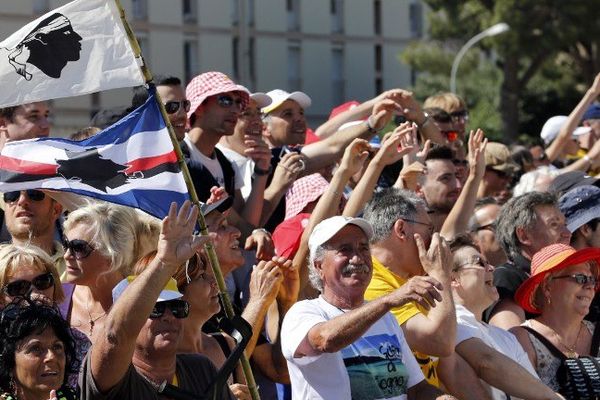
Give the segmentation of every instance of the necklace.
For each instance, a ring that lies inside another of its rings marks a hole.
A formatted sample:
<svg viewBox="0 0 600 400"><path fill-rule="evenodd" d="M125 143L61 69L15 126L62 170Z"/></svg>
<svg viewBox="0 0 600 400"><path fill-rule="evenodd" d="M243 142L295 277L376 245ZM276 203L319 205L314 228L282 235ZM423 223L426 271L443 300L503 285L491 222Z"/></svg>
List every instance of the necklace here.
<svg viewBox="0 0 600 400"><path fill-rule="evenodd" d="M583 325L583 323L580 323L578 333L574 342L572 346L569 346L563 342L560 335L552 328L546 324L545 325L552 333L558 341L563 348L567 350L564 354L569 358L579 358L579 355L575 349L580 336Z"/></svg>
<svg viewBox="0 0 600 400"><path fill-rule="evenodd" d="M104 311L94 318L92 316L89 305L89 302L86 302L86 310L88 314L90 327L89 334L90 338L92 336L94 327L96 322L98 320L106 315L106 312Z"/></svg>

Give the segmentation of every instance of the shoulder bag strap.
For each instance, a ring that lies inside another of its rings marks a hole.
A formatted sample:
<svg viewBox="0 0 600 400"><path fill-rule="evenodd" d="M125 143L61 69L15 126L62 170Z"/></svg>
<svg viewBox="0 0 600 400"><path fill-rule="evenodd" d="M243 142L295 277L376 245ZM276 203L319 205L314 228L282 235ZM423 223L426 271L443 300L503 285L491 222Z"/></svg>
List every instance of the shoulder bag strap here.
<svg viewBox="0 0 600 400"><path fill-rule="evenodd" d="M568 358L555 346L546 338L541 334L532 328L527 326L520 326L525 329L539 340L540 340L545 347L556 357L562 360L564 360Z"/></svg>

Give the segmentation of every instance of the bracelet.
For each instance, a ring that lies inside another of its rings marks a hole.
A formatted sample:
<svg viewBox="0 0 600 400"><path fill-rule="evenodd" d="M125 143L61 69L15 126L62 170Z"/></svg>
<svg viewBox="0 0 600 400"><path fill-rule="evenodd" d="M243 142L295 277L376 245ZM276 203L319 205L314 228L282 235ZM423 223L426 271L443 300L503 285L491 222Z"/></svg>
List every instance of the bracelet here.
<svg viewBox="0 0 600 400"><path fill-rule="evenodd" d="M582 157L583 159L583 160L587 161L590 165L594 163L593 162L591 158L586 154Z"/></svg>
<svg viewBox="0 0 600 400"><path fill-rule="evenodd" d="M271 233L265 229L263 228L257 228L252 231L251 235L255 235L253 234L260 232L267 234L270 238L271 237Z"/></svg>
<svg viewBox="0 0 600 400"><path fill-rule="evenodd" d="M269 175L272 171L272 166L270 165L268 169L262 169L255 165L254 168L253 173L254 171L254 175L259 176L264 176Z"/></svg>

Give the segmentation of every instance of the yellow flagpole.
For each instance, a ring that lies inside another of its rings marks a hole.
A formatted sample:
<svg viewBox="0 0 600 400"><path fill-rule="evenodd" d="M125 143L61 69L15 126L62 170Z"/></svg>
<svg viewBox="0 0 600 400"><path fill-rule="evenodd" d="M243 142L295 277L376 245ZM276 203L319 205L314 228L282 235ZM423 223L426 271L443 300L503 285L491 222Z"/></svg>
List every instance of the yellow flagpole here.
<svg viewBox="0 0 600 400"><path fill-rule="evenodd" d="M187 165L184 160L182 152L175 134L163 104L157 92L156 97L157 103L169 133L170 138L177 156L179 166L183 174L190 197L193 203L200 207L200 202L191 178ZM206 243L205 248L223 301L224 311L228 318L232 318L235 314L230 300L227 291L225 283L218 259L212 243ZM119 0L114 0L119 12L122 23L135 56L141 60L140 68L145 80L147 84L152 82L153 78L151 73L144 61L139 44L125 16L125 12ZM253 400L261 400L248 359L244 353L241 357L240 360L250 393ZM199 211L198 222L202 235L209 235L203 213Z"/></svg>

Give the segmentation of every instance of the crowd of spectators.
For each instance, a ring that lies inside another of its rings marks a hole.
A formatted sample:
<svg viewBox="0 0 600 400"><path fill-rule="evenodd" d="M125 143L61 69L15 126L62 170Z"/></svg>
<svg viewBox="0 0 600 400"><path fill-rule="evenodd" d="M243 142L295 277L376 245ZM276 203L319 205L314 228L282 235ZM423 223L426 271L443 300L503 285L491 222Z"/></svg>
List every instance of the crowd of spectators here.
<svg viewBox="0 0 600 400"><path fill-rule="evenodd" d="M540 125L540 145L492 142L477 126L470 126L466 102L454 93L433 94L421 105L410 90L391 89L363 102L351 101L334 108L328 121L313 130L308 127L304 113L311 104L310 94L280 90L253 93L221 72L204 72L185 85L174 75L153 78L202 205L172 205L168 216L161 221L138 210L60 192L29 190L3 193L0 256L0 398L25 400L205 398L250 399L254 380L262 399L560 399L566 392L561 366L566 360L598 355L597 323L600 256L600 103L600 73L575 108ZM44 101L0 109L0 141L31 139L51 135L50 109ZM236 314L253 330L243 343L255 378L249 380L240 365L221 377L241 339L222 325L226 318L205 244L213 246ZM71 138L82 141L144 103L149 96L145 87L137 87L130 105L102 112ZM209 236L194 234L198 212L204 213Z"/></svg>

